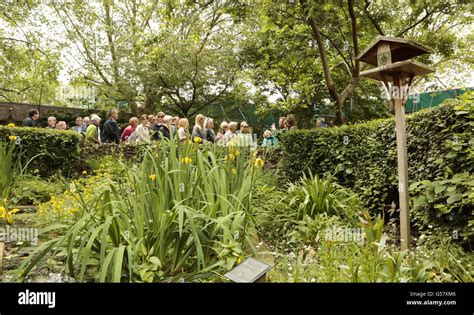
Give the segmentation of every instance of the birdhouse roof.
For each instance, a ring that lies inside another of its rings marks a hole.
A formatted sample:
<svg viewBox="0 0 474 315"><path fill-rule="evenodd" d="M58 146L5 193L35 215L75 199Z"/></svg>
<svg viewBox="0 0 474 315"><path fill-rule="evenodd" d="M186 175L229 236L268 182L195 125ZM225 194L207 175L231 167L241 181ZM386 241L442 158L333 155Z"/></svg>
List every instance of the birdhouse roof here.
<svg viewBox="0 0 474 315"><path fill-rule="evenodd" d="M433 53L433 50L430 48L409 40L401 38L385 36L378 36L369 46L355 58L359 60L373 65L377 65L377 50L379 46L383 43L389 43L392 57L392 62L407 60L420 55L428 53Z"/></svg>

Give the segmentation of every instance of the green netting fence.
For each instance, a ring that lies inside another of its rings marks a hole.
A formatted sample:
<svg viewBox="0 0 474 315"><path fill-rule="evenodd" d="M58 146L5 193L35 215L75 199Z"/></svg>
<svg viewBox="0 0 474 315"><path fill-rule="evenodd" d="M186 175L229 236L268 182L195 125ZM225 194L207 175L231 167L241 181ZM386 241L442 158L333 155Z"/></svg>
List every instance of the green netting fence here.
<svg viewBox="0 0 474 315"><path fill-rule="evenodd" d="M447 99L453 99L461 95L470 90L474 90L473 86L465 88L447 90L428 92L424 93L420 93L419 96L414 97L411 95L408 99L406 103L405 110L408 113L415 112L424 109L438 106Z"/></svg>

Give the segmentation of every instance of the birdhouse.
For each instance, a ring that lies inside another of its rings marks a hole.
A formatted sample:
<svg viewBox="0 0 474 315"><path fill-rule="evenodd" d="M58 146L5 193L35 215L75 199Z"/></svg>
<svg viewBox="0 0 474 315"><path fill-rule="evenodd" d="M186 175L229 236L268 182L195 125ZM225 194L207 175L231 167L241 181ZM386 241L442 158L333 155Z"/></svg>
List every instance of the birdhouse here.
<svg viewBox="0 0 474 315"><path fill-rule="evenodd" d="M429 48L409 40L394 37L380 36L362 52L356 58L361 61L376 66L375 68L360 72L360 76L388 82L393 81L395 77L402 78L412 78L419 75L424 75L435 71L433 68L418 61L412 60L412 58L428 53L434 52Z"/></svg>
<svg viewBox="0 0 474 315"><path fill-rule="evenodd" d="M395 110L395 119L397 146L398 186L399 194L400 216L400 241L402 250L408 249L410 244L410 218L408 184L408 170L405 115L404 102L409 94L414 76L424 75L435 71L434 69L420 62L413 60L412 58L428 53L432 53L431 49L409 40L392 37L380 36L370 45L356 58L360 61L376 66L376 67L359 73L361 77L366 77L383 82L388 91Z"/></svg>

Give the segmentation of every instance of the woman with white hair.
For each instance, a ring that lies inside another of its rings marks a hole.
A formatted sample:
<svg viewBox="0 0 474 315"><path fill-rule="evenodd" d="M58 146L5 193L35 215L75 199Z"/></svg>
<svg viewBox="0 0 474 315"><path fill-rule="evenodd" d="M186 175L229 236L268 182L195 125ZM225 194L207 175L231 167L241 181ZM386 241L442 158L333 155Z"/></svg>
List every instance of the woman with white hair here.
<svg viewBox="0 0 474 315"><path fill-rule="evenodd" d="M220 129L218 133L217 134L216 138L217 142L222 142L222 140L226 132L228 131L229 127L227 122L225 121L223 121L220 125Z"/></svg>
<svg viewBox="0 0 474 315"><path fill-rule="evenodd" d="M146 114L143 114L140 118L140 122L141 122L136 128L134 132L130 137L129 139L133 139L134 141L139 142L149 143L150 141L150 134L147 126L148 124L148 118Z"/></svg>
<svg viewBox="0 0 474 315"><path fill-rule="evenodd" d="M210 142L215 143L216 139L215 133L213 129L213 119L211 118L207 118L205 121L204 125L205 129L206 140Z"/></svg>
<svg viewBox="0 0 474 315"><path fill-rule="evenodd" d="M223 138L224 144L227 145L236 137L237 126L237 122L233 122L235 121L228 123L228 129ZM234 143L236 142L231 142Z"/></svg>
<svg viewBox="0 0 474 315"><path fill-rule="evenodd" d="M91 117L91 123L87 128L85 136L85 139L96 143L100 143L100 131L99 127L101 119L98 115L94 114Z"/></svg>
<svg viewBox="0 0 474 315"><path fill-rule="evenodd" d="M47 118L47 122L48 126L46 128L50 129L54 129L56 128L56 124L57 122L55 117L53 116Z"/></svg>

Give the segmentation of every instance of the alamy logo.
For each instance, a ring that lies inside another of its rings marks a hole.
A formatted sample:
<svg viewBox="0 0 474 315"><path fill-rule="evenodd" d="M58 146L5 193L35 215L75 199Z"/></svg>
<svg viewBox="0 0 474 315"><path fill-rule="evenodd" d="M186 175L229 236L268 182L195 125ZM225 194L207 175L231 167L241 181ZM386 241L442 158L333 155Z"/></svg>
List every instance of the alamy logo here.
<svg viewBox="0 0 474 315"><path fill-rule="evenodd" d="M55 292L30 292L28 289L24 292L20 292L18 295L18 304L21 305L47 305L49 309L50 308L55 308Z"/></svg>

